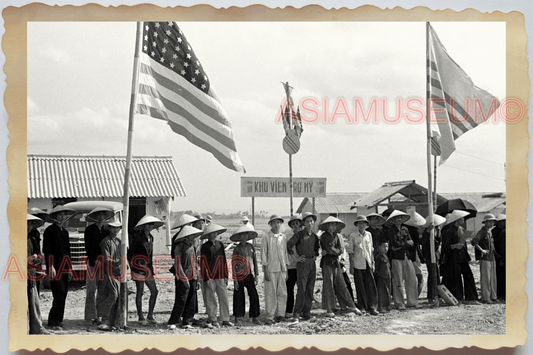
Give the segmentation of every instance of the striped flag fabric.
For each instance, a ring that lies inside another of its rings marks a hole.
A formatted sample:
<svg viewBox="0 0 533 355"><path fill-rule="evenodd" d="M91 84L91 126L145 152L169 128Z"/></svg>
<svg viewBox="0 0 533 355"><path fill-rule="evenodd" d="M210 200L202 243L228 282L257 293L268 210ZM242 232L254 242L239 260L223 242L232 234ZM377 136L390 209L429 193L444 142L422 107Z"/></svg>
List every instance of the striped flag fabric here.
<svg viewBox="0 0 533 355"><path fill-rule="evenodd" d="M429 74L429 103L434 110L435 116L430 122L432 134L432 155L440 155L439 165L443 164L455 150L455 140L465 133L487 120L496 111L500 104L494 96L482 89L478 88L463 70L448 54L431 25L428 22L428 39L429 43L427 63Z"/></svg>
<svg viewBox="0 0 533 355"><path fill-rule="evenodd" d="M137 101L136 106L136 113L145 115L166 121L173 131L183 136L191 143L213 154L218 161L228 168L237 171L246 172L236 149L234 134L226 113L215 93L207 75L179 26L174 22L143 22L143 36L140 45Z"/></svg>

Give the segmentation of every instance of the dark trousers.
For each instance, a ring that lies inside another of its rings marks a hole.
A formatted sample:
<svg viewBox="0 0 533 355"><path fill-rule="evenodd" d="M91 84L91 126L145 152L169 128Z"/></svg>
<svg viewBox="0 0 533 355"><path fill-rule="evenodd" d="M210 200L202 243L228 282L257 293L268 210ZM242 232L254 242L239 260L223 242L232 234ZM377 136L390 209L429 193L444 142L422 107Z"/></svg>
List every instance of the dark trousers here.
<svg viewBox="0 0 533 355"><path fill-rule="evenodd" d="M461 262L459 263L453 263L449 265L449 277L447 277L445 285L458 301L462 301L465 300L470 301L478 299L474 278L468 262Z"/></svg>
<svg viewBox="0 0 533 355"><path fill-rule="evenodd" d="M427 296L428 300L432 300L436 297L438 296L438 292L436 288L433 287L434 283L434 275L431 269L431 266L435 268L436 277L436 281L435 285L439 285L440 283L440 273L438 264L436 264L426 263L427 271L428 271L427 288Z"/></svg>
<svg viewBox="0 0 533 355"><path fill-rule="evenodd" d="M378 298L378 306L377 304L378 311L382 311L386 307L390 307L391 301L391 278L383 278L378 276L376 279L376 286Z"/></svg>
<svg viewBox="0 0 533 355"><path fill-rule="evenodd" d="M114 277L109 275L106 273L103 280L99 281L101 285L100 290L97 297L97 314L102 317L106 321L108 325L116 325L116 320L117 320L120 292L120 285L119 276Z"/></svg>
<svg viewBox="0 0 533 355"><path fill-rule="evenodd" d="M255 284L255 280L253 275L249 274L244 280L238 282L239 286L238 290L234 290L233 299L233 312L235 317L244 317L245 313L245 296L244 287L247 290L250 304L249 309L249 317L253 318L258 317L260 313L260 309L259 298Z"/></svg>
<svg viewBox="0 0 533 355"><path fill-rule="evenodd" d="M175 301L168 324L171 325L179 324L180 320L182 320L182 325L188 325L190 320L194 319L197 297L197 293L196 288L197 284L197 280L188 280L189 288L186 287L184 282L175 277Z"/></svg>
<svg viewBox="0 0 533 355"><path fill-rule="evenodd" d="M286 282L287 288L287 298L286 313L292 313L293 311L294 306L295 302L294 288L297 283L297 270L296 268L294 269L288 269L288 278Z"/></svg>
<svg viewBox="0 0 533 355"><path fill-rule="evenodd" d="M310 315L313 299L313 295L316 277L316 266L315 259L313 258L297 264L297 280L298 286L296 298L296 302L294 310L295 316L303 313L304 317Z"/></svg>
<svg viewBox="0 0 533 355"><path fill-rule="evenodd" d="M352 286L351 287L351 282L347 272L343 272L342 276L343 276L347 289L355 305L355 299Z"/></svg>
<svg viewBox="0 0 533 355"><path fill-rule="evenodd" d="M52 306L49 313L48 320L48 326L56 326L60 325L63 321L65 305L68 291L68 274L63 274L59 280L55 281L50 281L50 287L52 292L53 298Z"/></svg>
<svg viewBox="0 0 533 355"><path fill-rule="evenodd" d="M42 324L41 312L40 309L39 294L36 287L36 282L28 280L27 283L27 289L28 311L29 334L41 334L44 332L44 328Z"/></svg>
<svg viewBox="0 0 533 355"><path fill-rule="evenodd" d="M376 310L378 301L377 296L377 290L374 279L373 274L368 265L366 262L366 270L354 269L354 279L357 296L358 309L369 311Z"/></svg>
<svg viewBox="0 0 533 355"><path fill-rule="evenodd" d="M501 299L505 299L506 297L506 270L505 261L503 265L500 265L501 260L496 260L496 267L497 289L497 297Z"/></svg>

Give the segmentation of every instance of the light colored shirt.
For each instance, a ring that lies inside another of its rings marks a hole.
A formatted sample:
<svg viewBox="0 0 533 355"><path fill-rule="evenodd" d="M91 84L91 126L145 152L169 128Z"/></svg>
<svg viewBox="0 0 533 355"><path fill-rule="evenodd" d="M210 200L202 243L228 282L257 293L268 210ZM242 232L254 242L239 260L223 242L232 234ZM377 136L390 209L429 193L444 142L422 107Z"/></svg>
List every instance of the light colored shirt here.
<svg viewBox="0 0 533 355"><path fill-rule="evenodd" d="M261 264L268 267L268 272L286 272L288 263L287 248L287 237L282 233L275 234L270 230L261 240Z"/></svg>
<svg viewBox="0 0 533 355"><path fill-rule="evenodd" d="M348 246L347 250L350 255L351 265L354 269L365 270L367 262L372 268L374 263L373 254L373 247L372 236L370 232L366 231L361 235L357 229L356 231L350 234L348 242Z"/></svg>

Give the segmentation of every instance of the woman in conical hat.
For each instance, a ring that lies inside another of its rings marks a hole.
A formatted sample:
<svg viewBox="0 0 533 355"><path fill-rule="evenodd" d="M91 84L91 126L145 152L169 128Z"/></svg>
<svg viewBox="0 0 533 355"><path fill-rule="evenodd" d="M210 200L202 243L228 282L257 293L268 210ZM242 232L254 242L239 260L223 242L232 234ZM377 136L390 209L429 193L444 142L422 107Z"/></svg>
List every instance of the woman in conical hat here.
<svg viewBox="0 0 533 355"><path fill-rule="evenodd" d="M133 237L128 252L128 260L130 264L132 278L135 282L136 288L136 298L135 300L138 319L141 325L156 324L153 314L158 294L158 291L154 277L153 258L153 250L154 238L151 232L165 224L159 218L149 215L144 215L134 228L136 232ZM150 292L149 306L148 310L147 319L144 318L142 303L144 292L144 287L145 283Z"/></svg>
<svg viewBox="0 0 533 355"><path fill-rule="evenodd" d="M341 220L337 218L332 216L328 216L326 219L319 224L319 230L323 231L327 231L328 227L327 225L331 223L335 223L337 227L336 232L339 233L346 227L346 224Z"/></svg>
<svg viewBox="0 0 533 355"><path fill-rule="evenodd" d="M176 329L177 325L182 321L182 328L187 329L193 328L189 322L194 318L195 310L195 305L197 301L197 296L198 276L196 264L197 257L194 245L194 240L202 235L203 231L188 225L184 225L181 229L175 239L173 246L174 263L175 295L175 300L173 309L168 324L168 329Z"/></svg>
<svg viewBox="0 0 533 355"><path fill-rule="evenodd" d="M454 210L446 216L446 221L443 225L442 236L442 249L443 264L441 268L442 278L442 282L454 296L458 301L463 302L477 304L478 297L474 277L469 265L470 257L466 243L465 218L470 213L460 210Z"/></svg>
<svg viewBox="0 0 533 355"><path fill-rule="evenodd" d="M410 216L403 212L395 209L390 215L387 220L393 223L388 229L387 232L390 245L390 255L393 279L393 296L396 308L400 310L404 310L408 307L416 307L418 303L418 295L417 280L414 267L410 258L409 249L415 245L407 228L402 224L409 220ZM404 297L404 289L407 297Z"/></svg>
<svg viewBox="0 0 533 355"><path fill-rule="evenodd" d="M230 321L229 303L227 291L228 273L226 256L224 246L222 242L216 239L219 234L223 233L228 229L214 223L210 223L205 229L201 239L207 239L201 247L200 254L200 284L203 284L202 289L202 294L204 298L208 319L206 326L211 329L220 325L217 320L217 309L220 309L220 316L223 326L234 326Z"/></svg>
<svg viewBox="0 0 533 355"><path fill-rule="evenodd" d="M230 237L230 240L234 242L239 242L241 239L241 234L247 233L247 241L250 240L255 239L258 235L258 234L255 230L250 224L245 224L247 225L243 225L236 230Z"/></svg>
<svg viewBox="0 0 533 355"><path fill-rule="evenodd" d="M103 222L110 219L114 217L114 212L108 208L102 207L95 207L94 209L87 214L86 219L87 221L92 222Z"/></svg>
<svg viewBox="0 0 533 355"><path fill-rule="evenodd" d="M50 281L50 286L53 296L52 306L49 313L48 320L48 326L59 330L63 329L63 322L66 299L68 292L68 282L72 275L72 270L68 268L72 265L66 262L67 268L61 268L62 273L58 275L59 271L64 260L70 257L70 246L69 233L63 225L75 214L75 210L62 206L58 206L53 209L49 215L49 221L54 222L46 228L43 235L43 252L45 256L46 268Z"/></svg>

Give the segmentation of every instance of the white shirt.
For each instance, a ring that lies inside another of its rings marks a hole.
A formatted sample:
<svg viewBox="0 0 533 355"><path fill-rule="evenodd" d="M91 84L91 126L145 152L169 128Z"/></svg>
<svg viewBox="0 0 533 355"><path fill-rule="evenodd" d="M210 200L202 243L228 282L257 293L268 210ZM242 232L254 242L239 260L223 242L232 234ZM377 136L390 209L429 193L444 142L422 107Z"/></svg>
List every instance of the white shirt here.
<svg viewBox="0 0 533 355"><path fill-rule="evenodd" d="M364 235L360 234L358 230L350 234L349 239L348 253L350 254L351 266L356 269L365 270L366 268L366 262L373 269L374 261L372 256L373 250L373 246L371 233L367 231L364 231Z"/></svg>
<svg viewBox="0 0 533 355"><path fill-rule="evenodd" d="M261 240L261 264L268 267L268 272L286 272L287 270L288 259L287 250L287 237L282 233L275 234L270 230Z"/></svg>

